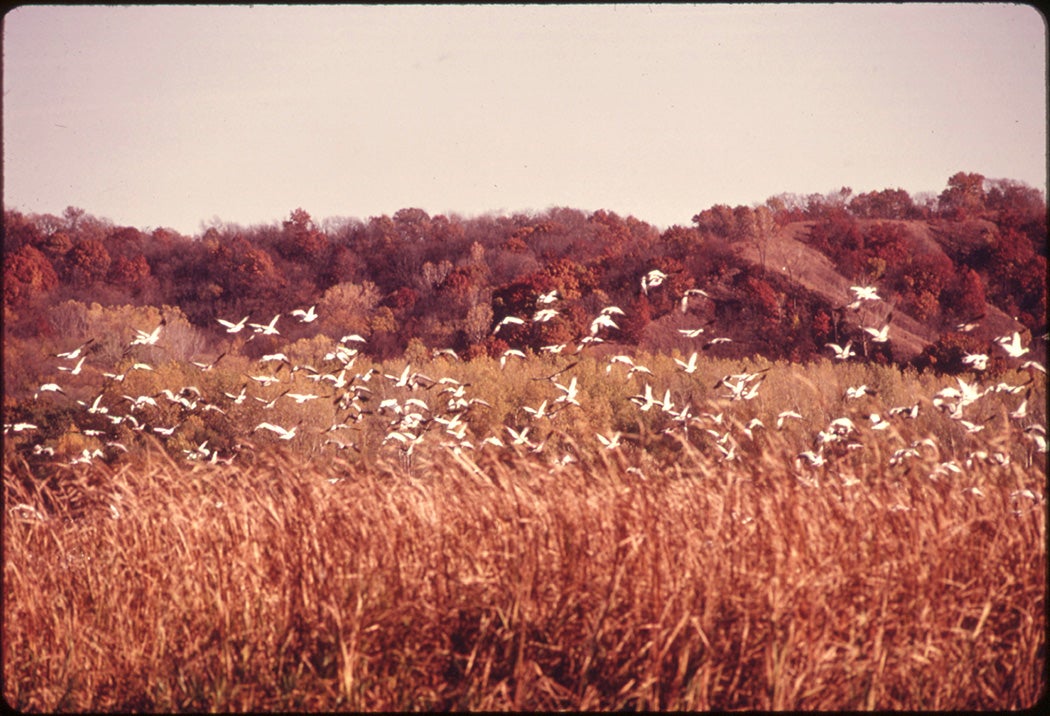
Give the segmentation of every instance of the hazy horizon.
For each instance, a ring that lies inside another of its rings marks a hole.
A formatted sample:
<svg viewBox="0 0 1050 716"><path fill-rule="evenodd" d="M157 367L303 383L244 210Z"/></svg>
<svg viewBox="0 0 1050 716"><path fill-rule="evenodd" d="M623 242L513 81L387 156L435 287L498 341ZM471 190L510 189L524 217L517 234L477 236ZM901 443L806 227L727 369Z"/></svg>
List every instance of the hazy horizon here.
<svg viewBox="0 0 1050 716"><path fill-rule="evenodd" d="M28 212L60 214L70 204L123 226L168 227L191 236L215 220L244 225L275 223L300 206L316 219L378 216L409 207L462 216L544 210L553 206L615 211L661 227L690 224L692 215L715 204L754 205L778 193L823 194L848 185L856 193L891 188L937 193L958 170L1020 181L1046 192L1046 28L1040 12L1020 4L729 5L210 6L25 6L4 15L4 207Z"/></svg>

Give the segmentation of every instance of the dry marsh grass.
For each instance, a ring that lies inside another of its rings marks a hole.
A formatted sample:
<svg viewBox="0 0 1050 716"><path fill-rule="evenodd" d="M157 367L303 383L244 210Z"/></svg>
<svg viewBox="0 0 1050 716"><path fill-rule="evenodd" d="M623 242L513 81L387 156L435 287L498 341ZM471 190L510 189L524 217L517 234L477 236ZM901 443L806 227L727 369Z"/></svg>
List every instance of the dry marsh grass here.
<svg viewBox="0 0 1050 716"><path fill-rule="evenodd" d="M929 450L893 470L883 454L801 472L793 463L797 445L774 431L747 459L723 464L684 441L672 464L647 460L645 451L577 449L580 460L560 467L525 452L439 452L422 456L409 474L380 458L369 466L337 460L307 462L290 452L262 452L248 465L184 464L152 449L116 468L97 463L56 484L33 480L16 461L5 462L3 677L5 702L24 711L460 710L1015 709L1034 705L1046 689L1046 558L1045 463L973 461L962 474L937 472L942 457Z"/></svg>

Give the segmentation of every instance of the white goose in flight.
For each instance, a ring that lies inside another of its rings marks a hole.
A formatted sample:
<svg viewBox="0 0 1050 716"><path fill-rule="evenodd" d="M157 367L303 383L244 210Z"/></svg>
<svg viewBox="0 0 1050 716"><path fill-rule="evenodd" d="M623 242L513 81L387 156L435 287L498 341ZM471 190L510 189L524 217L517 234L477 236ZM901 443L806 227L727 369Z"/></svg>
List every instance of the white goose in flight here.
<svg viewBox="0 0 1050 716"><path fill-rule="evenodd" d="M281 314L276 314L269 324L263 325L264 324L249 323L248 325L253 328L255 334L270 335L280 335L275 326Z"/></svg>
<svg viewBox="0 0 1050 716"><path fill-rule="evenodd" d="M698 295L699 296L710 299L710 295L700 289L693 288L685 291L680 303L681 312L686 314L688 307L688 301L690 296Z"/></svg>
<svg viewBox="0 0 1050 716"><path fill-rule="evenodd" d="M1012 336L1002 336L994 340L1012 357L1017 358L1029 352L1029 347L1021 347L1021 340L1019 332L1015 331Z"/></svg>
<svg viewBox="0 0 1050 716"><path fill-rule="evenodd" d="M864 331L872 336L872 341L876 343L884 343L888 342L888 333L892 317L892 313L887 319L885 324L881 328L865 327L863 329Z"/></svg>
<svg viewBox="0 0 1050 716"><path fill-rule="evenodd" d="M161 330L164 324L163 320L153 331L148 333L137 329L135 329L137 336L130 342L129 346L142 345L155 345L158 341Z"/></svg>
<svg viewBox="0 0 1050 716"><path fill-rule="evenodd" d="M827 343L826 346L832 348L836 354L835 357L838 360L846 360L856 355L851 346L851 342L847 342L844 346L840 346L834 343Z"/></svg>
<svg viewBox="0 0 1050 716"><path fill-rule="evenodd" d="M235 334L241 331L245 326L248 320L248 316L244 316L239 322L235 323L221 319L215 319L226 328L226 333Z"/></svg>
<svg viewBox="0 0 1050 716"><path fill-rule="evenodd" d="M857 310L863 301L877 301L881 299L875 287L867 286L851 286L850 289L855 295L855 299L846 307L852 310Z"/></svg>
<svg viewBox="0 0 1050 716"><path fill-rule="evenodd" d="M666 274L658 269L652 269L641 279L641 287L644 294L647 294L649 288L660 286L666 278Z"/></svg>
<svg viewBox="0 0 1050 716"><path fill-rule="evenodd" d="M675 358L674 361L686 374L691 374L695 372L697 368L698 351L694 351L686 362Z"/></svg>
<svg viewBox="0 0 1050 716"><path fill-rule="evenodd" d="M309 323L317 319L318 315L316 312L316 306L311 306L307 309L296 309L291 311L291 315L299 317L301 323Z"/></svg>
<svg viewBox="0 0 1050 716"><path fill-rule="evenodd" d="M601 313L590 323L590 335L595 336L601 328L605 328L618 329L618 325L614 321L609 314Z"/></svg>
<svg viewBox="0 0 1050 716"><path fill-rule="evenodd" d="M525 360L526 356L521 350L515 349L509 349L504 351L500 358L500 365L501 369L505 367L508 358L515 357Z"/></svg>
<svg viewBox="0 0 1050 716"><path fill-rule="evenodd" d="M522 430L517 431L505 425L506 430L512 439L511 445L521 445L532 446L532 442L528 440L529 427L525 426Z"/></svg>
<svg viewBox="0 0 1050 716"><path fill-rule="evenodd" d="M73 360L79 358L83 349L95 341L95 338L92 338L87 341L75 349L71 351L54 354L56 357L64 359Z"/></svg>
<svg viewBox="0 0 1050 716"><path fill-rule="evenodd" d="M68 371L72 375L76 375L80 374L83 365L85 360L86 356L81 356L79 360L74 367L62 366L58 366L58 370L63 371Z"/></svg>
<svg viewBox="0 0 1050 716"><path fill-rule="evenodd" d="M975 371L983 371L987 369L989 356L985 354L979 354L967 353L962 359L963 364L972 366Z"/></svg>
<svg viewBox="0 0 1050 716"><path fill-rule="evenodd" d="M294 426L289 430L275 424L267 422L261 422L254 428L253 432L263 429L276 433L281 440L290 440L296 436L298 425Z"/></svg>
<svg viewBox="0 0 1050 716"><path fill-rule="evenodd" d="M514 316L506 316L498 323L493 332L494 335L502 328L507 325L521 325L525 323L524 319Z"/></svg>

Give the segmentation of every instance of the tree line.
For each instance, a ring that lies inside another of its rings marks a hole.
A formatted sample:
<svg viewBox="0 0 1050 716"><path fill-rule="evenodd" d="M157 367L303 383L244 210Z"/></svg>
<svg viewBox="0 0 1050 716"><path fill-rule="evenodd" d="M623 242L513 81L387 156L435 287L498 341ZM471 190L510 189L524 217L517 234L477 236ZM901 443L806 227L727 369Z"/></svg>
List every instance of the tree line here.
<svg viewBox="0 0 1050 716"><path fill-rule="evenodd" d="M510 346L537 349L586 335L589 322L602 306L617 305L626 313L606 339L655 351L673 347L677 328L709 322L733 327L744 340L724 350L804 361L822 353L827 341L845 339L840 308L765 265L765 250L787 226L802 224L804 241L827 256L849 281L879 285L898 310L942 333L994 304L1036 334L1046 333L1046 203L1042 193L1020 182L958 172L938 196L914 197L897 188L854 195L848 187L825 195L779 194L756 206L715 205L696 214L688 226L676 225L662 231L642 220L605 210L587 212L562 206L532 213L467 218L410 208L368 219L332 218L318 221L300 207L279 223L246 227L218 222L194 237L163 228L146 231L113 223L71 206L60 216L4 210L4 314L7 337L55 336L50 309L61 303L178 307L192 325L216 342L225 338L218 319L262 318L316 305L316 323L289 325L287 339L356 333L367 336L367 351L378 360L401 355L413 341L432 349L452 349L462 356L499 355ZM563 301L555 319L492 330L502 317L532 315L538 295L556 290ZM938 234L943 251L928 251L914 235L913 222L922 222ZM667 277L659 287L641 291L640 279L655 268ZM895 358L888 348L875 345L869 359L887 363ZM757 248L761 262L746 261L737 249L745 243ZM268 347L260 341L239 347L249 356ZM701 289L707 298L683 302L690 289ZM956 335L952 340L969 350L978 349Z"/></svg>

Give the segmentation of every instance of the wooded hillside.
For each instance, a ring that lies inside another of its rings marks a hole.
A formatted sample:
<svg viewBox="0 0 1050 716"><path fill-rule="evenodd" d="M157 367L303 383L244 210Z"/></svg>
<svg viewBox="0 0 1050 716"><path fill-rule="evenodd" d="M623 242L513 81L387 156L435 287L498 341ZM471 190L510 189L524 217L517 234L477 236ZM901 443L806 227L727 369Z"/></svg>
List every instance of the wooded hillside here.
<svg viewBox="0 0 1050 716"><path fill-rule="evenodd" d="M315 221L304 209L295 209L280 225L216 225L191 238L160 227L150 232L116 225L70 206L61 217L4 211L5 393L17 396L40 378L21 357L62 350L85 307L177 307L187 321L184 360L234 350L254 359L274 349L274 341L234 342L217 319L267 321L273 316L316 305L316 322L281 322L282 345L303 338L360 334L368 340L362 350L377 360L399 356L412 344L455 351L464 359L483 354L497 357L510 347L534 351L588 334L592 317L602 306L615 305L626 311L623 319L598 335L607 342L659 351L693 346L677 329L710 324L708 333L733 339L711 348L720 357L755 355L801 361L831 354L825 344L852 341L866 359L960 372L963 352L986 352L993 338L1019 329L1026 339L1046 334L1046 204L1041 192L1019 183L959 172L936 199L918 203L898 188L853 196L848 188L825 196L781 194L755 207L717 205L696 213L690 226L673 226L661 232L644 221L612 212L554 208L536 214L463 218L404 208L392 216ZM557 290L560 310L551 320L493 330L505 316L531 316L541 308L536 297ZM881 299L851 311L850 285L876 285ZM875 343L865 328L878 328L890 321L888 341ZM642 279L655 269L667 278L643 291Z"/></svg>

